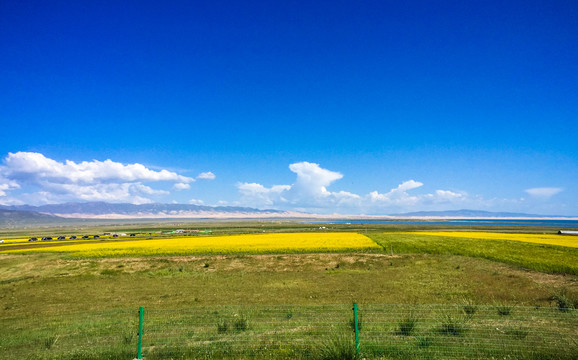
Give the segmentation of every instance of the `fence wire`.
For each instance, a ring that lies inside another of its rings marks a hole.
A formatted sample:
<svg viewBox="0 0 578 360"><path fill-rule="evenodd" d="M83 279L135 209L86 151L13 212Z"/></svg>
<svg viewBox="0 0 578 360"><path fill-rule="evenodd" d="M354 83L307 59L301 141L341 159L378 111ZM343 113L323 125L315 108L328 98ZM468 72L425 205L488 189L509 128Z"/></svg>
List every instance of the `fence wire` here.
<svg viewBox="0 0 578 360"><path fill-rule="evenodd" d="M352 305L295 306L199 306L173 310L145 308L142 338L142 353L145 359L320 359L364 357L370 359L578 359L578 314L577 310L546 307L455 305L369 305L359 304L357 316L359 348L356 348L354 328L355 321ZM138 330L138 309L77 313L62 313L38 323L28 317L0 320L0 359L134 359L137 354Z"/></svg>

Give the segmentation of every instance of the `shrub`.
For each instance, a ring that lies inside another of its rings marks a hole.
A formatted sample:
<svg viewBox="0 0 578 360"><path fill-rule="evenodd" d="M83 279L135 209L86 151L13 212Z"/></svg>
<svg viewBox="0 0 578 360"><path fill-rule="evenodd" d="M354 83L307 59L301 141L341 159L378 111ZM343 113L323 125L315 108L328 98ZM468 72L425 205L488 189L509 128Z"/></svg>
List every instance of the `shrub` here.
<svg viewBox="0 0 578 360"><path fill-rule="evenodd" d="M106 276L113 276L118 275L123 272L122 271L122 270L109 269L105 269L101 271L100 270L100 274Z"/></svg>
<svg viewBox="0 0 578 360"><path fill-rule="evenodd" d="M322 360L357 360L361 358L357 352L355 344L352 339L342 334L340 335L334 335L331 340L319 346L317 356L314 356L315 359Z"/></svg>
<svg viewBox="0 0 578 360"><path fill-rule="evenodd" d="M363 322L361 314L358 314L357 325L358 332L359 331L361 331ZM351 318L349 322L349 325L352 330L355 331L355 319L353 318Z"/></svg>
<svg viewBox="0 0 578 360"><path fill-rule="evenodd" d="M471 317L474 315L477 310L477 306L470 300L465 300L464 298L464 304L462 307L463 312L468 316Z"/></svg>
<svg viewBox="0 0 578 360"><path fill-rule="evenodd" d="M459 317L448 315L446 315L440 327L439 332L443 334L450 335L459 335L463 334L466 329L466 321L463 317Z"/></svg>
<svg viewBox="0 0 578 360"><path fill-rule="evenodd" d="M417 336L417 346L422 348L426 348L432 345L432 339L427 337L423 337L419 336L418 338Z"/></svg>
<svg viewBox="0 0 578 360"><path fill-rule="evenodd" d="M477 311L477 307L473 305L469 304L463 306L463 310L465 314L471 316Z"/></svg>
<svg viewBox="0 0 578 360"><path fill-rule="evenodd" d="M123 339L123 343L126 344L131 344L133 340L134 336L134 332L130 331L128 331L124 334Z"/></svg>
<svg viewBox="0 0 578 360"><path fill-rule="evenodd" d="M248 322L245 316L242 316L237 319L236 318L233 324L236 331L243 331L247 330L248 326Z"/></svg>
<svg viewBox="0 0 578 360"><path fill-rule="evenodd" d="M44 347L47 349L51 349L57 341L58 340L58 336L51 336L43 340Z"/></svg>
<svg viewBox="0 0 578 360"><path fill-rule="evenodd" d="M402 320L398 323L399 330L398 333L402 335L407 336L412 335L415 329L416 325L418 321L417 317L410 315L410 316Z"/></svg>
<svg viewBox="0 0 578 360"><path fill-rule="evenodd" d="M226 333L228 331L229 325L227 321L226 320L222 320L217 322L217 332L220 334Z"/></svg>
<svg viewBox="0 0 578 360"><path fill-rule="evenodd" d="M569 310L578 308L578 298L572 298L568 293L566 289L562 289L557 292L552 296L552 300L556 303L558 310L565 312L569 311Z"/></svg>
<svg viewBox="0 0 578 360"><path fill-rule="evenodd" d="M508 335L513 337L517 339L522 339L526 338L529 332L525 329L521 327L516 327L518 328L509 328L505 330L505 333Z"/></svg>
<svg viewBox="0 0 578 360"><path fill-rule="evenodd" d="M505 305L497 305L496 308L498 315L502 316L506 316L511 314L512 308L511 306Z"/></svg>

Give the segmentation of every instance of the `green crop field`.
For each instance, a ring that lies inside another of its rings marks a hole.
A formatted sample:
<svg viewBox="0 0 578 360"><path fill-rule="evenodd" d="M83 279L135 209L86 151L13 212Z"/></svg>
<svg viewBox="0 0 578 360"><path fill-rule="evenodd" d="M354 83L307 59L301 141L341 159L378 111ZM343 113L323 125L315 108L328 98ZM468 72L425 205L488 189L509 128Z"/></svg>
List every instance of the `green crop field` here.
<svg viewBox="0 0 578 360"><path fill-rule="evenodd" d="M525 268L536 270L541 272L578 275L578 251L575 238L565 239L568 244L567 246L545 244L547 243L535 243L535 238L528 236L528 242L523 242L524 234L515 234L521 240L513 241L489 236L485 238L477 232L472 233L464 232L462 237L444 236L442 231L433 235L429 234L396 232L394 233L379 233L371 234L370 237L385 248L393 249L397 252L408 254L448 254L487 259L510 264ZM549 235L553 237L558 235Z"/></svg>
<svg viewBox="0 0 578 360"><path fill-rule="evenodd" d="M573 359L577 353L578 255L576 247L488 238L478 234L464 237L411 233L426 230L473 230L456 227L452 229L426 226L367 227L343 225L326 230L332 233L357 233L375 245L344 251L318 249L291 251L284 247L264 252L260 250L216 254L196 251L140 256L136 253L120 256L76 256L71 252L54 250L71 243L47 242L29 243L24 239L46 233L100 233L111 230L103 227L86 229L38 229L6 234L22 241L5 243L0 249L0 359L130 359L136 357L138 308L145 308L144 357L151 359L263 358L282 359L312 359L335 358L332 351L349 351L353 338L351 326L351 304L358 303L361 315L360 352L366 359L451 358ZM229 234L275 233L284 243L300 233L307 233L305 237L325 236L326 232L310 225L287 223L247 223L202 224L216 235L190 235L190 240L202 236L202 242L218 241ZM145 228L116 228L112 231L138 232L136 242L163 242L172 236L150 234L170 227L148 224ZM536 229L475 228L486 232L537 233ZM87 243L108 246L114 241L130 243L130 239L91 240ZM35 252L13 253L16 245Z"/></svg>

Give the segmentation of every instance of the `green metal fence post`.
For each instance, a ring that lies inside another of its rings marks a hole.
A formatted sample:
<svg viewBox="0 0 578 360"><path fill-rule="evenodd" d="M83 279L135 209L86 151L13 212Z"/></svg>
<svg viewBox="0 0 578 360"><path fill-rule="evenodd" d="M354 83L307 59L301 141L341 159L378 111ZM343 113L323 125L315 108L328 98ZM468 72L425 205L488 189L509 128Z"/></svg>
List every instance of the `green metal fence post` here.
<svg viewBox="0 0 578 360"><path fill-rule="evenodd" d="M356 354L359 355L359 332L358 313L358 309L357 304L354 304L353 306L354 318L354 326L355 338L356 350Z"/></svg>
<svg viewBox="0 0 578 360"><path fill-rule="evenodd" d="M137 359L142 359L142 346L143 326L143 322L144 308L141 306L139 309L139 323L138 338L138 342Z"/></svg>

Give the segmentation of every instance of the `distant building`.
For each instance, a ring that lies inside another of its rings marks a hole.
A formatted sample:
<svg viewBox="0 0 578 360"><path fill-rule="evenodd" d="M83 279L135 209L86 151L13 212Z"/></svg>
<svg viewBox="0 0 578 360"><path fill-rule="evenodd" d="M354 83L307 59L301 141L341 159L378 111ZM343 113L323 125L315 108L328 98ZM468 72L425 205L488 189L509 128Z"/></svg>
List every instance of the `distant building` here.
<svg viewBox="0 0 578 360"><path fill-rule="evenodd" d="M573 231L561 230L557 233L563 235L571 235L578 236L578 231Z"/></svg>

